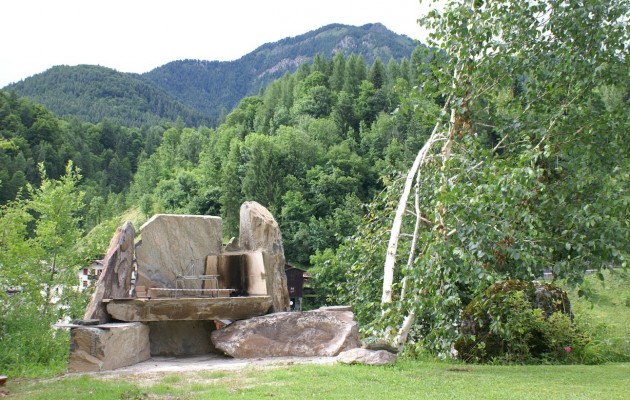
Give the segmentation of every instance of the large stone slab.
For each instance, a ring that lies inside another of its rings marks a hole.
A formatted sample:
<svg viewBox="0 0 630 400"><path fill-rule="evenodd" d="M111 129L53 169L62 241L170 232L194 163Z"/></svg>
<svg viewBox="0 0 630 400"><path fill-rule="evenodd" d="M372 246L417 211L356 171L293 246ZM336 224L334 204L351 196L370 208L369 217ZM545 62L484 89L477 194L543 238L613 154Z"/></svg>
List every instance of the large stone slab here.
<svg viewBox="0 0 630 400"><path fill-rule="evenodd" d="M208 216L159 214L154 216L141 227L141 241L136 246L136 255L138 271L137 285L149 288L175 288L177 275L186 276L202 275L205 273L206 257L210 254L217 254L221 252L222 246L222 223L220 217ZM180 280L181 288L202 288L203 280Z"/></svg>
<svg viewBox="0 0 630 400"><path fill-rule="evenodd" d="M281 357L286 356L335 356L344 351L361 346L358 334L358 325L354 319L354 313L345 311L310 311L308 312L294 312L276 313L241 321L237 321L211 334L212 341L216 348L235 358Z"/></svg>
<svg viewBox="0 0 630 400"><path fill-rule="evenodd" d="M112 323L103 325L74 327L70 330L71 336L71 344L68 368L69 372L95 372L115 369L135 364L150 359L149 327L141 323Z"/></svg>
<svg viewBox="0 0 630 400"><path fill-rule="evenodd" d="M130 221L126 221L122 226L118 228L110 242L109 248L103 261L103 269L96 285L95 291L84 315L84 319L88 320L93 319L98 319L100 323L106 323L111 321L111 317L107 314L105 306L102 301L105 298L125 298L129 297L133 267L135 229L133 225Z"/></svg>
<svg viewBox="0 0 630 400"><path fill-rule="evenodd" d="M248 251L262 251L266 275L267 293L272 299L272 307L271 312L282 312L290 310L290 304L285 271L285 260L281 232L276 221L270 212L257 202L244 202L240 209L240 249Z"/></svg>
<svg viewBox="0 0 630 400"><path fill-rule="evenodd" d="M216 352L210 337L212 331L217 330L213 321L158 321L147 323L150 329L150 350L151 356L168 356L173 357L199 355Z"/></svg>
<svg viewBox="0 0 630 400"><path fill-rule="evenodd" d="M187 320L243 319L266 314L271 306L271 298L267 296L251 296L249 297L188 298L163 298L113 299L108 301L107 312L114 318L121 321L154 321Z"/></svg>

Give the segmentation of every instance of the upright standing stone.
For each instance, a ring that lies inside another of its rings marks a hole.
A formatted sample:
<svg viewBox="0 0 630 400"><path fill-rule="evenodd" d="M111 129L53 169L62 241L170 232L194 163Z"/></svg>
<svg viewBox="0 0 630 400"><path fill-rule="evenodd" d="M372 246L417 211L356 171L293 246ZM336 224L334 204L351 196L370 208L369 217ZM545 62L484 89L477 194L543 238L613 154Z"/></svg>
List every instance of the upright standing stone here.
<svg viewBox="0 0 630 400"><path fill-rule="evenodd" d="M272 299L272 305L271 312L283 312L289 310L289 297L285 269L285 260L281 232L275 219L267 209L258 203L253 201L243 203L240 209L240 249L248 251L262 251L266 275L267 293Z"/></svg>
<svg viewBox="0 0 630 400"><path fill-rule="evenodd" d="M111 321L111 317L107 314L105 304L101 303L104 298L128 298L131 287L131 282L133 267L133 255L135 230L131 221L127 221L122 226L118 228L111 241L109 248L103 261L103 269L96 285L95 291L84 315L84 319L98 319L100 323L106 323Z"/></svg>
<svg viewBox="0 0 630 400"><path fill-rule="evenodd" d="M138 285L148 288L175 288L177 275L186 276L205 275L206 259L209 254L219 254L222 249L222 224L221 217L188 215L174 215L158 214L153 217L141 227L141 243L136 244L136 259L138 270ZM180 280L180 288L195 289L202 289L203 280Z"/></svg>

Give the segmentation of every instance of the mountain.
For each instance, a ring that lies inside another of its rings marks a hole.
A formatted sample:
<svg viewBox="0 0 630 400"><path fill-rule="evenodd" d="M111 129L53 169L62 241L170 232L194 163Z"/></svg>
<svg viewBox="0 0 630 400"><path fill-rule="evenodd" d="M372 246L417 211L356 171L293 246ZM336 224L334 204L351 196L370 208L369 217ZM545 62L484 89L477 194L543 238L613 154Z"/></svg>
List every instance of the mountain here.
<svg viewBox="0 0 630 400"><path fill-rule="evenodd" d="M359 27L337 24L333 24L298 36L284 39L277 42L264 44L252 52L235 61L226 62L191 60L173 61L142 75L174 97L189 105L203 114L218 117L222 109L231 110L243 97L256 93L272 81L289 72L294 72L301 64L312 61L316 54L322 54L330 60L336 52L340 51L347 55L353 53L362 56L369 66L378 56L385 64L392 58L398 61L405 57L409 58L418 44L412 38L394 33L381 24L369 24Z"/></svg>
<svg viewBox="0 0 630 400"><path fill-rule="evenodd" d="M144 74L122 73L106 67L88 65L70 66L58 66L4 88L39 103L60 116L74 116L80 120L96 123L105 118L120 124L130 126L149 125L164 120L174 120L179 116L188 125L214 125L223 111L230 111L243 97L256 93L270 82L286 73L295 71L301 64L312 61L317 54L322 54L329 60L339 50L346 55L353 53L362 56L369 66L377 57L386 63L392 58L398 61L411 56L418 43L409 37L394 33L381 24L368 24L360 27L334 24L294 37L286 38L274 43L267 43L237 60L228 62L193 60L173 61Z"/></svg>
<svg viewBox="0 0 630 400"><path fill-rule="evenodd" d="M209 124L212 120L177 100L150 82L143 79L137 74L122 73L109 68L91 65L66 66L62 65L50 68L46 71L6 87L7 91L12 91L44 106L59 116L72 116L82 121L96 123L106 118L115 123L128 126L153 125L165 120L175 120L179 116L189 125Z"/></svg>

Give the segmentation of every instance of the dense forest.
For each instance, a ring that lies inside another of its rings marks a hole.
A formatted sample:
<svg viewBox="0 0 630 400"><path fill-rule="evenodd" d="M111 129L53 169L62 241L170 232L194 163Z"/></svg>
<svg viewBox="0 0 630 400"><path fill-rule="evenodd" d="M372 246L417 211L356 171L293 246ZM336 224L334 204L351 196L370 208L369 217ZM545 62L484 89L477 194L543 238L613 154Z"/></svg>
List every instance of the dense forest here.
<svg viewBox="0 0 630 400"><path fill-rule="evenodd" d="M87 227L97 225L105 215L111 215L105 204L116 205L117 213L126 202L125 194L142 157L149 155L159 146L162 135L168 124L164 126L159 125L148 128L127 128L106 120L96 124L82 123L75 119L61 119L43 107L13 93L0 92L0 132L2 148L0 152L0 199L3 204L13 200L24 191L26 184L38 185L41 181L38 165L44 165L48 177L58 179L64 174L67 163L71 160L83 176L81 187L86 193L86 201L92 205L85 216L84 221Z"/></svg>
<svg viewBox="0 0 630 400"><path fill-rule="evenodd" d="M444 13L433 11L422 22L434 32L429 47L418 46L409 57L367 60L359 53L318 54L250 96L243 97L216 127L189 124L183 118L140 127L129 127L107 120L92 123L61 117L13 92L0 92L0 295L0 344L16 347L24 345L17 333L21 323L58 344L49 346L41 341L28 346L38 358L55 348L60 358L60 338L49 333L47 324L62 318L75 318L86 298L71 293L51 308L52 287L73 284L78 266L102 252L122 214L133 209L141 221L158 212L221 215L226 240L236 234L240 203L250 199L265 205L280 223L287 261L310 270L319 297L311 304L352 304L366 339L383 340L417 354L427 351L445 357L452 355L454 343L464 335L459 331L461 311L492 284L505 279L540 279L545 271L569 285L580 285L587 270L602 276L602 269L626 268L630 250L629 208L630 176L628 56L627 5L615 0L596 0L585 10L576 2L490 3L452 0ZM492 324L493 333L521 345L531 325L544 330L552 346L560 346L559 336L568 332L584 341L572 345L577 362L588 341L567 315L545 322L515 297L504 302L501 315L517 315ZM526 342L501 361L532 362L533 357ZM23 355L17 351L0 358L0 363L14 367ZM546 355L543 361L562 361L562 351ZM17 287L31 300L6 294ZM16 310L21 301L30 306ZM28 322L41 314L39 323Z"/></svg>
<svg viewBox="0 0 630 400"><path fill-rule="evenodd" d="M316 251L335 246L339 239L352 233L362 213L361 206L384 186L380 178L412 157L427 135L436 106L428 104L423 118L401 106L401 94L409 91L422 67L424 57L418 49L411 61L404 58L399 64L392 59L386 66L378 57L370 66L366 64L362 56L337 54L330 60L319 54L312 64L304 63L294 74L288 74L269 85L260 95L244 98L217 129L187 127L182 120L143 128L127 128L106 120L96 124L60 119L46 109L12 93L2 92L2 118L0 128L3 138L1 193L3 202L13 200L27 182L37 186L40 178L37 165L43 163L50 178L57 179L63 175L66 164L71 159L82 175L81 189L86 192L85 229L90 228L124 208L138 206L146 216L161 212L220 215L224 217L227 233L235 235L239 205L246 200L255 200L268 207L280 221L284 233L288 259L300 265L308 265L310 255Z"/></svg>
<svg viewBox="0 0 630 400"><path fill-rule="evenodd" d="M134 127L151 126L167 121L173 121L179 117L187 124L193 126L213 124L215 120L180 102L157 86L135 74L122 73L106 67L86 65L76 66L56 66L42 73L7 87L8 91L14 92L44 106L59 117L73 117L82 122L98 123L106 119L119 125Z"/></svg>

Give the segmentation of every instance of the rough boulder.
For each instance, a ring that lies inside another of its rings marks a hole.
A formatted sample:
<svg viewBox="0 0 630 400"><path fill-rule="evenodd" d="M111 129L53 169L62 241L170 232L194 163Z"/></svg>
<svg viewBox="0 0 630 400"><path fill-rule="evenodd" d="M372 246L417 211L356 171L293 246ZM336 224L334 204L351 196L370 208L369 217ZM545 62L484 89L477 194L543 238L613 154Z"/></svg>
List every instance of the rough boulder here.
<svg viewBox="0 0 630 400"><path fill-rule="evenodd" d="M272 298L272 307L271 312L281 312L289 310L289 297L285 269L285 259L281 232L277 223L272 214L264 207L256 202L251 201L243 203L240 209L240 249L248 251L262 251L264 262L267 273L267 292Z"/></svg>
<svg viewBox="0 0 630 400"><path fill-rule="evenodd" d="M361 345L358 335L358 325L354 319L354 313L347 311L317 311L277 313L235 322L222 329L213 332L211 336L214 346L218 349L235 358L248 358L294 356L336 356L343 351L359 347Z"/></svg>
<svg viewBox="0 0 630 400"><path fill-rule="evenodd" d="M397 359L397 355L385 350L371 350L363 348L357 348L345 351L338 355L337 359L339 363L350 364L382 365L387 365L396 363Z"/></svg>

